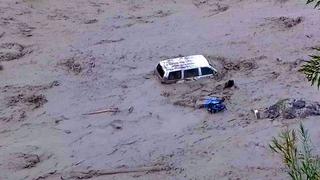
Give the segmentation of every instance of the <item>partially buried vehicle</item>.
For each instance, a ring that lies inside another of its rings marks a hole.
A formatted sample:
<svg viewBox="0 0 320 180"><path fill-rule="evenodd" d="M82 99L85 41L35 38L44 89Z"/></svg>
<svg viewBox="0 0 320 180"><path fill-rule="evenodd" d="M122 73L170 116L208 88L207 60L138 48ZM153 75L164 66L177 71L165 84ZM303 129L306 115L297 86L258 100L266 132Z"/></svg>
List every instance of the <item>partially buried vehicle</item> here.
<svg viewBox="0 0 320 180"><path fill-rule="evenodd" d="M162 83L175 83L179 81L186 80L195 80L206 77L210 77L217 74L217 70L209 64L206 58L202 55L194 55L192 56L182 57L160 61L155 70L157 75L160 79Z"/></svg>

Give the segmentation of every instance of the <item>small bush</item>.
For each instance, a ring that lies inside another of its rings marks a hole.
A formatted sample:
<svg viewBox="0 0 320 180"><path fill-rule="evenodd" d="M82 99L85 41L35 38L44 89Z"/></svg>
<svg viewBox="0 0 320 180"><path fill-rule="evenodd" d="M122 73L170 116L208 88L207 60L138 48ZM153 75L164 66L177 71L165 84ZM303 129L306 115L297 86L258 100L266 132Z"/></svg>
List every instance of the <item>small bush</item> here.
<svg viewBox="0 0 320 180"><path fill-rule="evenodd" d="M307 4L313 3L317 3L315 5L315 9L316 8L320 6L320 0L307 0Z"/></svg>
<svg viewBox="0 0 320 180"><path fill-rule="evenodd" d="M302 66L299 71L303 73L310 82L311 80L311 84L314 85L316 84L319 89L320 85L320 55L310 55L311 58L312 59L305 64L303 65ZM318 48L314 48L319 52L320 52L320 49Z"/></svg>
<svg viewBox="0 0 320 180"><path fill-rule="evenodd" d="M299 137L297 137L295 130L286 130L281 133L278 138L274 137L270 145L271 150L281 155L284 163L288 169L288 173L293 180L316 180L320 179L320 161L318 157L312 155L312 151L310 137L308 131L304 128L302 124L300 124Z"/></svg>

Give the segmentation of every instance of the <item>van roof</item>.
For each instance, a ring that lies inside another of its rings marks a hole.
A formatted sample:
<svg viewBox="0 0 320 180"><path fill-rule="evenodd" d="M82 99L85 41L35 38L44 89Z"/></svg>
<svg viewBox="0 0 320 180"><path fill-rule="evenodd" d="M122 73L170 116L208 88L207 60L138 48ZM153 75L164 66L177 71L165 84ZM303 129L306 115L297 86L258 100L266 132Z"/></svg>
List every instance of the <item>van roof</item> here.
<svg viewBox="0 0 320 180"><path fill-rule="evenodd" d="M162 61L160 61L160 65L162 66L165 71L172 71L190 69L202 67L206 67L210 66L206 58L202 55L191 55L193 56L182 57L164 60Z"/></svg>

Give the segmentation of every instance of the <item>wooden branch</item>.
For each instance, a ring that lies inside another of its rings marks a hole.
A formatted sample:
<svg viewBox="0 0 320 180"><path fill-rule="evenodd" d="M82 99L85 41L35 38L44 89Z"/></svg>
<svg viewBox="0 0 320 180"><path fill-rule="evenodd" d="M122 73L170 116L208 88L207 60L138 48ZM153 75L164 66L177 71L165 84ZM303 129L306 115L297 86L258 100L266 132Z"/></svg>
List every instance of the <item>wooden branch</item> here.
<svg viewBox="0 0 320 180"><path fill-rule="evenodd" d="M106 175L119 174L124 173L141 172L148 172L152 171L152 172L168 170L168 167L162 166L151 166L149 167L132 168L127 169L123 169L109 170L98 170L96 173L101 176L102 175Z"/></svg>
<svg viewBox="0 0 320 180"><path fill-rule="evenodd" d="M117 108L107 108L109 109L100 110L96 111L83 114L81 115L91 115L104 113L109 112L119 112L119 109Z"/></svg>
<svg viewBox="0 0 320 180"><path fill-rule="evenodd" d="M109 175L121 174L126 173L145 172L153 172L166 171L170 169L168 166L152 166L148 167L130 168L123 169L125 168L110 170L105 169L99 170L80 171L72 171L67 179L77 178L78 179L89 179L93 177Z"/></svg>

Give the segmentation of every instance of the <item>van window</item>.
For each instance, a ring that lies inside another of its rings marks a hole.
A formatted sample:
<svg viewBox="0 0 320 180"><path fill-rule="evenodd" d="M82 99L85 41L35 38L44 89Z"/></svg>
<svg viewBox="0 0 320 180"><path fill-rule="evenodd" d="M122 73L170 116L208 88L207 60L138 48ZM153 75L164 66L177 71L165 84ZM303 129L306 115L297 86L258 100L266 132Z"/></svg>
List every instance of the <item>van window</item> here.
<svg viewBox="0 0 320 180"><path fill-rule="evenodd" d="M193 69L187 70L184 71L184 78L187 78L199 76L199 72L197 68Z"/></svg>
<svg viewBox="0 0 320 180"><path fill-rule="evenodd" d="M202 67L204 68L201 68L202 75L206 75L213 74L213 70L207 67Z"/></svg>
<svg viewBox="0 0 320 180"><path fill-rule="evenodd" d="M174 80L181 79L182 75L181 71L172 71L174 72L170 72L168 78L168 80Z"/></svg>
<svg viewBox="0 0 320 180"><path fill-rule="evenodd" d="M157 69L158 72L161 77L165 76L164 75L164 71L161 65L159 64L158 64L156 69Z"/></svg>

